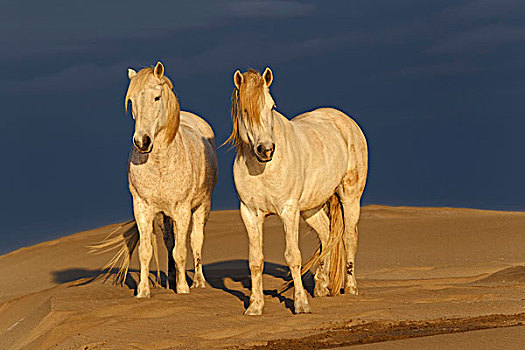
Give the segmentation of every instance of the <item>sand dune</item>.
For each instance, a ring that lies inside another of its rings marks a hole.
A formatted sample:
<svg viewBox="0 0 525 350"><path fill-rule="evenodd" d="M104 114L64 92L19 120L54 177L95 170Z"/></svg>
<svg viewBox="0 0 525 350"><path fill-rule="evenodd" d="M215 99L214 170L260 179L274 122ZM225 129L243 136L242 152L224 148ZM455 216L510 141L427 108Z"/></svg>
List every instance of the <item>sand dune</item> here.
<svg viewBox="0 0 525 350"><path fill-rule="evenodd" d="M137 281L138 260L134 257L131 273L123 287L97 281L75 285L97 275L111 254L91 255L86 247L103 239L115 225L80 233L15 251L0 257L0 342L2 348L57 349L93 349L240 348L321 348L373 343L359 347L405 348L449 348L454 345L469 344L465 337L474 337L491 332L489 338L507 348L524 343L525 295L525 213L519 213L439 208L400 208L370 206L363 209L359 229L360 234L356 270L360 296L343 295L332 298L310 298L313 313L309 315L293 315L290 310L292 293L277 294L275 290L288 278L288 270L283 258L284 240L281 224L275 216L267 220L264 239L265 267L264 282L266 301L264 316L259 317L241 316L250 296L247 241L244 228L237 211L212 212L206 232L203 254L204 270L208 283L205 289L191 290L191 295L180 295L161 287L153 288L150 300L136 300L133 296ZM301 247L304 259L313 252L318 239L302 222ZM159 236L162 268L165 272L166 253ZM312 279L306 278L305 285L312 292Z"/></svg>

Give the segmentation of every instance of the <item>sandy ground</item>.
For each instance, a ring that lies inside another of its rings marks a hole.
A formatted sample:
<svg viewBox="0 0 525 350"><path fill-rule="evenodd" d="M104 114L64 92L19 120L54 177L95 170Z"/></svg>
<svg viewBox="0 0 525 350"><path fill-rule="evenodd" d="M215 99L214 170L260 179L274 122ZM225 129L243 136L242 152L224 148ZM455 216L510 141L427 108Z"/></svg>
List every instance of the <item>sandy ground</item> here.
<svg viewBox="0 0 525 350"><path fill-rule="evenodd" d="M368 348L372 349L519 348L525 341L525 213L516 213L440 208L399 208L371 206L362 210L356 272L360 295L343 295L331 298L309 298L313 313L308 315L293 315L290 310L292 293L277 294L275 290L289 277L283 258L284 238L280 221L274 216L267 220L264 239L265 265L264 283L266 298L265 314L260 317L242 317L250 294L247 240L238 211L213 212L207 225L203 256L204 270L208 283L207 288L194 290L188 295L180 295L161 287L153 288L151 299L139 300L133 297L137 279L138 259L133 260L131 275L123 287L99 280L78 286L73 285L80 279L96 276L111 254L89 255L87 245L99 242L113 229L113 225L20 249L0 257L0 344L2 349L73 349L262 348ZM315 235L302 224L301 243L304 259L312 253L317 243ZM162 268L166 265L166 251L159 238ZM307 289L312 292L312 278L304 278Z"/></svg>

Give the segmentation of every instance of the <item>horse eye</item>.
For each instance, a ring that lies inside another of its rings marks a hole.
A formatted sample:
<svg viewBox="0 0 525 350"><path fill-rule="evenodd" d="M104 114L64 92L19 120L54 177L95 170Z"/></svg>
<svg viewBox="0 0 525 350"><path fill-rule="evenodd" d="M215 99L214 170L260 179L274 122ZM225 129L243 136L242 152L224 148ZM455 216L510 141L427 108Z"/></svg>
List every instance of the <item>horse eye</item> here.
<svg viewBox="0 0 525 350"><path fill-rule="evenodd" d="M160 96L156 96L158 97L155 97L155 101L159 101L161 97Z"/></svg>

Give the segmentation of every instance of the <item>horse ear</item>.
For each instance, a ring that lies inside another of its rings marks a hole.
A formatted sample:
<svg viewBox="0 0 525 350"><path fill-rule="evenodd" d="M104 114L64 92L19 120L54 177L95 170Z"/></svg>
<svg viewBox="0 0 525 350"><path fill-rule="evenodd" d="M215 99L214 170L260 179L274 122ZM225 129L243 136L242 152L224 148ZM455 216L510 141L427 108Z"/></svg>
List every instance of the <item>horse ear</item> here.
<svg viewBox="0 0 525 350"><path fill-rule="evenodd" d="M137 74L136 71L130 68L128 68L128 77L130 80Z"/></svg>
<svg viewBox="0 0 525 350"><path fill-rule="evenodd" d="M154 75L159 79L161 79L163 77L164 73L164 68L163 64L159 61L156 65L154 69Z"/></svg>
<svg viewBox="0 0 525 350"><path fill-rule="evenodd" d="M243 77L242 73L238 70L234 73L234 83L237 89L240 89L240 87L243 81Z"/></svg>
<svg viewBox="0 0 525 350"><path fill-rule="evenodd" d="M269 87L271 84L273 80L273 74L270 68L268 67L264 70L263 77L267 87Z"/></svg>

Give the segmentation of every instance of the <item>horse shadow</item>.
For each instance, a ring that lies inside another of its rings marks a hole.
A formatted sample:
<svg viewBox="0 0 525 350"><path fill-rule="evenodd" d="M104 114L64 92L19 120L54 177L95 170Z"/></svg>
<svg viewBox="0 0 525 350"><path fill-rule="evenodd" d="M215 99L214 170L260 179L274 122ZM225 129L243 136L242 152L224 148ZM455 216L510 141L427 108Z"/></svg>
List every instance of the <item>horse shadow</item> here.
<svg viewBox="0 0 525 350"><path fill-rule="evenodd" d="M212 288L219 289L236 297L243 302L244 308L247 309L249 305L251 286L251 275L248 261L239 259L208 264L203 266L203 272L208 283ZM263 275L266 274L283 281L283 288L277 289L264 289L263 293L277 299L287 308L293 312L293 300L283 295L284 292L291 288L294 284L290 284L285 287L284 284L291 281L291 275L287 266L273 263L264 262ZM308 274L303 277L303 283L307 292L313 295L313 276ZM242 289L234 289L227 287L225 282L229 279L242 285Z"/></svg>
<svg viewBox="0 0 525 350"><path fill-rule="evenodd" d="M138 282L131 274L140 274L140 270L134 269L129 269L125 279L120 283L116 281L116 277L119 271L117 268L109 269L92 269L72 268L70 269L53 271L53 281L58 284L62 284L71 283L71 287L90 284L96 280L101 280L104 282L110 281L115 284L120 284L126 286L128 289L133 290L135 296L137 294ZM159 284L163 287L167 287L167 275L162 271L160 271L160 282L157 278L156 271L151 271L149 278L151 283L155 284Z"/></svg>
<svg viewBox="0 0 525 350"><path fill-rule="evenodd" d="M224 261L203 265L203 272L208 283L212 288L221 290L238 298L243 303L245 310L249 305L251 286L251 276L248 261L240 259L234 260ZM89 284L96 280L110 281L114 281L119 269L92 269L72 268L70 269L53 271L53 281L58 284L73 283L72 286L79 286ZM263 293L279 300L285 307L293 312L293 300L282 294L293 286L293 283L284 288L284 283L292 281L288 267L284 265L266 262L264 264L263 274L272 276L283 281L283 287L281 290L273 289L264 289ZM136 294L137 292L139 270L135 269L130 269L125 280L121 283ZM164 288L168 288L168 277L164 271L160 271L160 282L157 278L156 271L150 271L150 282L157 284ZM312 274L307 274L302 277L304 287L309 294L313 295L314 282ZM231 288L226 285L227 279L241 284L241 288ZM186 276L189 286L193 281L190 276L186 272ZM193 273L195 270L186 270ZM173 291L176 288L170 286Z"/></svg>

